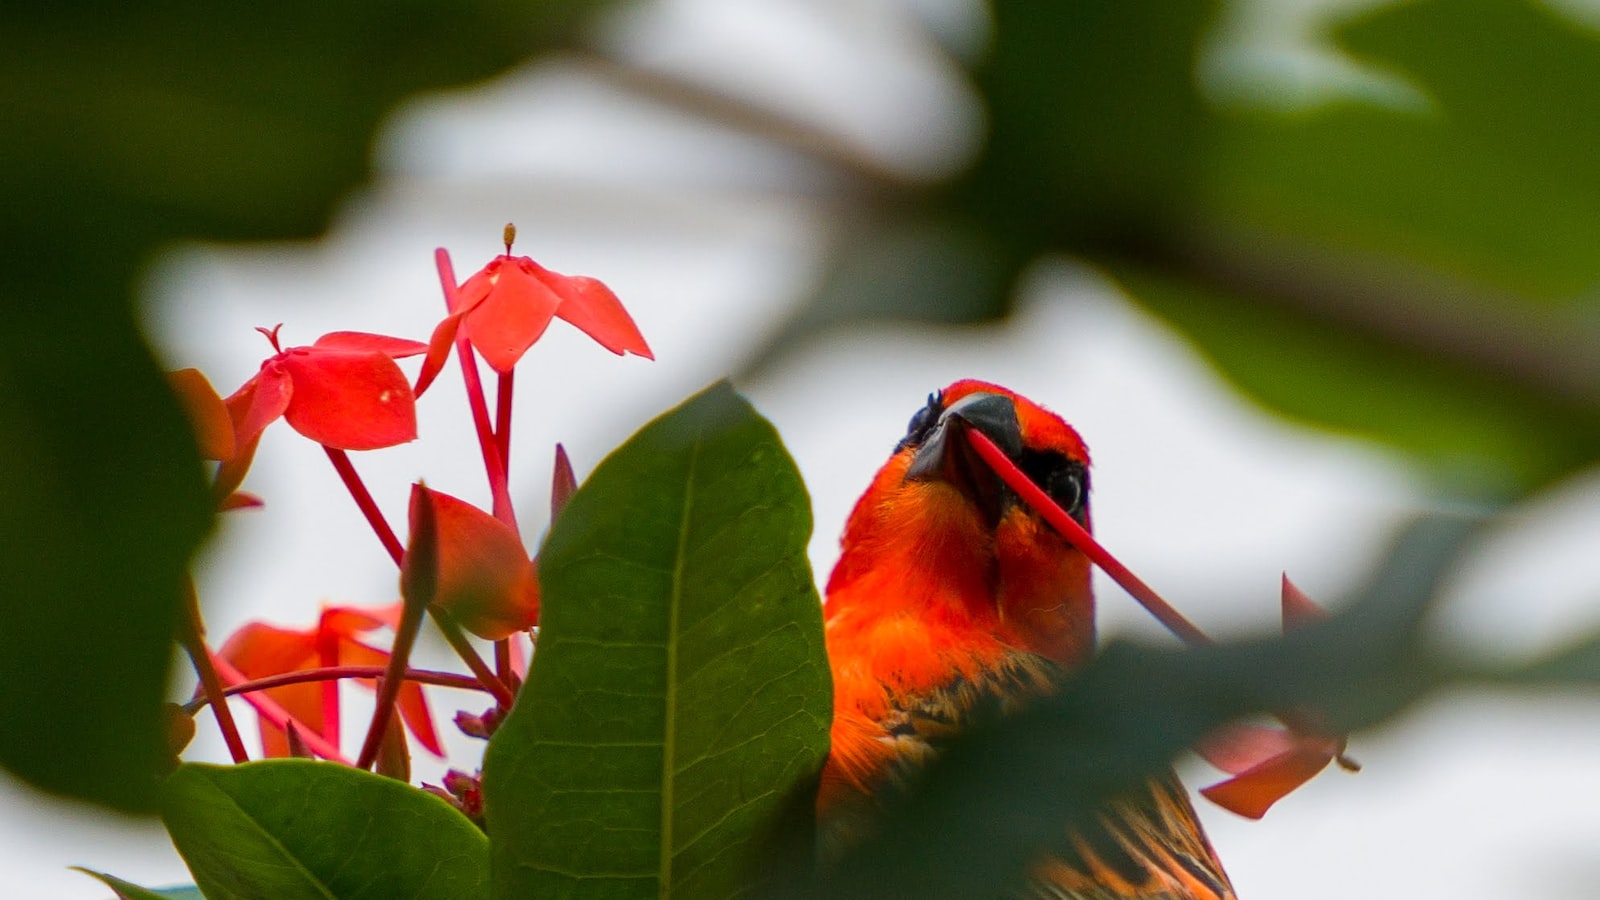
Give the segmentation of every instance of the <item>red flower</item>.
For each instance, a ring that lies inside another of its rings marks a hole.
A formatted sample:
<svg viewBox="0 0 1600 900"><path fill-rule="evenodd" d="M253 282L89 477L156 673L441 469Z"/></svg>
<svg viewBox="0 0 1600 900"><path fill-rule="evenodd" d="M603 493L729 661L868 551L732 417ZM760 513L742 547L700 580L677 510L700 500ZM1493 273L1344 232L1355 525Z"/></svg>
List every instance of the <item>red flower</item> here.
<svg viewBox="0 0 1600 900"><path fill-rule="evenodd" d="M1234 723L1210 734L1195 750L1213 766L1235 776L1200 791L1213 802L1237 814L1259 820L1272 805L1322 771L1331 762L1337 759L1346 767L1355 765L1342 757L1346 744L1346 737L1326 735L1296 722L1296 729ZM1326 612L1284 576L1282 583L1282 618L1285 631L1326 618Z"/></svg>
<svg viewBox="0 0 1600 900"><path fill-rule="evenodd" d="M599 280L582 276L568 276L546 269L526 256L514 257L509 254L514 228L506 226L507 253L493 259L447 297L451 311L436 329L429 343L429 354L417 383L417 394L423 393L441 368L459 329L464 327L467 339L498 373L509 374L524 353L542 336L553 317L563 318L615 354L631 353L652 360L653 355L638 328L614 292ZM449 264L441 249L441 271Z"/></svg>
<svg viewBox="0 0 1600 900"><path fill-rule="evenodd" d="M538 624L539 598L536 570L514 529L492 516L459 499L418 484L413 487L410 506L411 534L418 535L417 516L422 504L431 504L438 544L432 603L448 612L467 630L487 640L499 640ZM409 573L413 555L408 548L402 572L403 583Z"/></svg>
<svg viewBox="0 0 1600 900"><path fill-rule="evenodd" d="M398 624L400 604L377 608L325 607L315 627L302 632L251 622L230 636L217 653L247 678L256 679L288 672L343 665L385 665L390 653L359 641L356 636L383 626L394 627ZM336 681L271 687L264 692L300 723L336 745L340 739ZM443 751L420 685L407 682L400 690L398 707L407 728L427 750L442 758ZM268 756L290 756L286 731L264 719L260 723L264 754ZM359 679L364 686L373 687L372 679Z"/></svg>
<svg viewBox="0 0 1600 900"><path fill-rule="evenodd" d="M237 490L253 458L257 442L252 440L242 445L236 439L235 428L228 407L203 374L192 367L167 373L169 383L191 421L200 455L205 459L218 460L220 464L213 485L213 496L220 510L262 506L262 501L254 495Z"/></svg>
<svg viewBox="0 0 1600 900"><path fill-rule="evenodd" d="M428 346L416 341L359 332L335 332L322 336L313 345L279 349L277 333L281 325L270 330L260 329L269 339L277 353L262 363L260 371L225 401L234 423L236 445L251 445L266 427L282 415L300 434L332 448L348 450L378 449L413 440L416 436L415 399L408 381L393 360L427 352Z"/></svg>

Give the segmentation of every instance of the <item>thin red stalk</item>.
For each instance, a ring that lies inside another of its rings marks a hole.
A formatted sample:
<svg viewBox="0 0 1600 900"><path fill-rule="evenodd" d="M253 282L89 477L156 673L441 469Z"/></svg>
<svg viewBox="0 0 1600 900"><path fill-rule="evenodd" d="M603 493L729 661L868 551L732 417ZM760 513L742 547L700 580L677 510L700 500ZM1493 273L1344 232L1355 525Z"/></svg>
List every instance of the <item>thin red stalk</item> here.
<svg viewBox="0 0 1600 900"><path fill-rule="evenodd" d="M1024 474L992 440L975 428L966 428L968 442L1002 480L1072 544L1109 575L1166 627L1189 645L1210 645L1212 640L1103 548L1091 535Z"/></svg>
<svg viewBox="0 0 1600 900"><path fill-rule="evenodd" d="M509 492L506 461L508 457L502 453L490 422L485 396L475 356L464 328L457 332L456 343L457 357L462 369L464 384L491 491L493 515L513 528L517 527ZM457 304L457 285L451 260L445 248L438 248L435 255L437 268L448 311L455 312Z"/></svg>
<svg viewBox="0 0 1600 900"><path fill-rule="evenodd" d="M494 695L498 706L508 710L515 699L510 688L492 671L473 647L460 628L445 612L430 606L429 611L444 637L462 660L472 671L484 689Z"/></svg>
<svg viewBox="0 0 1600 900"><path fill-rule="evenodd" d="M361 511L397 566L402 563L404 552L403 546L383 516L350 460L346 451L324 445L324 450Z"/></svg>
<svg viewBox="0 0 1600 900"><path fill-rule="evenodd" d="M268 696L257 691L243 694L246 701L254 708L260 716L278 727L287 730L289 722L294 722L298 727L302 741L314 752L325 759L347 765L351 764L338 749L327 741L318 733L290 714ZM243 684L248 680L227 661L212 654L211 661L222 677L231 684Z"/></svg>
<svg viewBox="0 0 1600 900"><path fill-rule="evenodd" d="M511 651L510 638L506 638L494 642L495 664L495 672L501 682L509 687L513 684L514 676L511 663Z"/></svg>
<svg viewBox="0 0 1600 900"><path fill-rule="evenodd" d="M326 735L330 743L338 747L341 743L341 708L338 682L330 680L322 683L320 687L320 695L322 711L322 719ZM318 627L317 637L319 664L325 667L336 665L338 660L337 638L331 630Z"/></svg>
<svg viewBox="0 0 1600 900"><path fill-rule="evenodd" d="M414 602L409 596L403 605L401 616L384 673L379 683L375 710L357 760L357 768L369 769L375 761L388 725L394 714L399 692L404 683L404 675L408 668L409 657L421 628L424 613L428 607L428 602Z"/></svg>
<svg viewBox="0 0 1600 900"><path fill-rule="evenodd" d="M512 408L514 381L514 371L499 375L497 386L497 401L495 435L502 464L508 466L510 456ZM506 476L507 484L509 480L508 470Z"/></svg>
<svg viewBox="0 0 1600 900"><path fill-rule="evenodd" d="M204 641L204 627L193 579L189 578L186 583L185 613L180 622L180 641L192 661L204 693L212 707L214 716L231 756L236 763L247 762L249 758L230 708L223 699L226 695L209 650Z"/></svg>
<svg viewBox="0 0 1600 900"><path fill-rule="evenodd" d="M225 697L297 684L316 682L334 682L347 678L380 678L386 673L386 666L369 665L365 666L349 665L316 668L283 673L233 684L222 690ZM408 669L404 674L405 681L459 689L487 691L475 677L443 671ZM210 699L202 696L183 706L187 712L194 713L211 704Z"/></svg>

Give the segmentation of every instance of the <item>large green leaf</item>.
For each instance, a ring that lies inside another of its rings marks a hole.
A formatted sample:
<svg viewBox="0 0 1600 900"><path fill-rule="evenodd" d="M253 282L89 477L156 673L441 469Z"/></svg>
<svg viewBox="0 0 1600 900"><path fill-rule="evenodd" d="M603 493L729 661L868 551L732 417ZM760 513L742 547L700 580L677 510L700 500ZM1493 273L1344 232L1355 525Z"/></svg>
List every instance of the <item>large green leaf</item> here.
<svg viewBox="0 0 1600 900"><path fill-rule="evenodd" d="M40 787L134 810L152 810L166 747L159 706L168 682L171 634L186 567L207 526L209 506L193 441L131 314L140 271L163 245L178 238L304 238L320 231L333 204L366 176L372 134L386 111L410 93L487 77L564 34L600 0L475 0L452 4L331 2L223 4L175 0L157 3L11 3L0 9L7 48L0 61L0 194L7 199L0 235L9 262L0 272L0 581L0 656L17 676L0 680L0 764Z"/></svg>
<svg viewBox="0 0 1600 900"><path fill-rule="evenodd" d="M488 841L481 831L445 801L396 780L333 763L289 758L223 767L195 764L181 766L163 788L162 813L169 832L208 900L238 898L331 900L335 898L468 900L489 895Z"/></svg>
<svg viewBox="0 0 1600 900"><path fill-rule="evenodd" d="M651 423L603 462L566 505L541 552L542 620L534 663L516 705L489 745L485 768L488 829L493 838L494 896L499 897L719 897L733 896L751 881L766 845L809 811L815 779L827 752L831 697L820 610L805 551L811 525L808 496L775 430L724 382Z"/></svg>

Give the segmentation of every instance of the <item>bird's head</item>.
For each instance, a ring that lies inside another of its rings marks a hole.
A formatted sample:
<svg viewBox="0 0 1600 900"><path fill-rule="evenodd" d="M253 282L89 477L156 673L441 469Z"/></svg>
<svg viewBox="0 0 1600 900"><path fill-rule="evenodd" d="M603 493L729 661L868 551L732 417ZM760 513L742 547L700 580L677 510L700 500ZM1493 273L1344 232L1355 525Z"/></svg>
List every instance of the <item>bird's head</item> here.
<svg viewBox="0 0 1600 900"><path fill-rule="evenodd" d="M964 379L933 395L911 419L907 432L852 512L843 538L841 558L828 584L829 601L855 594L924 606L928 615L969 617L1012 643L1069 665L1086 657L1094 644L1089 562L1004 485L968 444L967 430L980 430L1073 517L1089 528L1089 458L1079 434L1057 415L1002 387Z"/></svg>

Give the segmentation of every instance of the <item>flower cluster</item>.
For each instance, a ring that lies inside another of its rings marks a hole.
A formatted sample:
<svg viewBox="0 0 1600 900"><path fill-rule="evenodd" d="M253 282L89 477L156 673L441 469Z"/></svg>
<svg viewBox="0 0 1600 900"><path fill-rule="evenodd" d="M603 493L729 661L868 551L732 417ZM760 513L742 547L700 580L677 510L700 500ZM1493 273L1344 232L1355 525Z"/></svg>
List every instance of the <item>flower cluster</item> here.
<svg viewBox="0 0 1600 900"><path fill-rule="evenodd" d="M524 675L529 641L538 623L539 599L535 560L530 557L510 505L508 462L515 367L557 317L577 327L611 352L653 358L648 345L616 294L596 279L557 273L511 251L515 231L507 225L504 252L458 286L448 253L436 253L446 312L427 342L350 330L327 334L304 346L282 347L279 326L261 330L273 352L244 384L224 399L196 369L171 373L172 388L190 415L202 457L217 461L212 492L219 511L261 506L262 499L241 489L264 431L280 418L301 435L323 446L335 470L400 571L401 601L379 607L327 606L313 626L300 630L250 622L213 651L206 642L196 603L192 603L184 640L202 682L195 699L181 709L190 715L210 705L237 761L248 758L224 698L240 694L259 715L264 756L308 755L343 762L340 684L348 679L377 691L376 707L355 765L405 777L410 762L406 734L428 752L442 757L442 744L420 685L437 684L484 691L496 704L481 716L462 714L457 723L469 734L486 738L508 709ZM417 482L411 489L407 536L403 543L377 507L348 454L394 446L417 438L416 403L453 355L458 358L493 500L490 512ZM409 665L410 652L425 618L431 618L472 674L417 670ZM551 516L576 487L570 464L558 444ZM455 773L441 794L471 805L478 795L461 787L471 777ZM478 366L479 357L493 370L497 387L493 419ZM494 644L493 663L483 658L467 633ZM423 357L414 382L396 361ZM380 629L392 633L387 644L370 639Z"/></svg>

